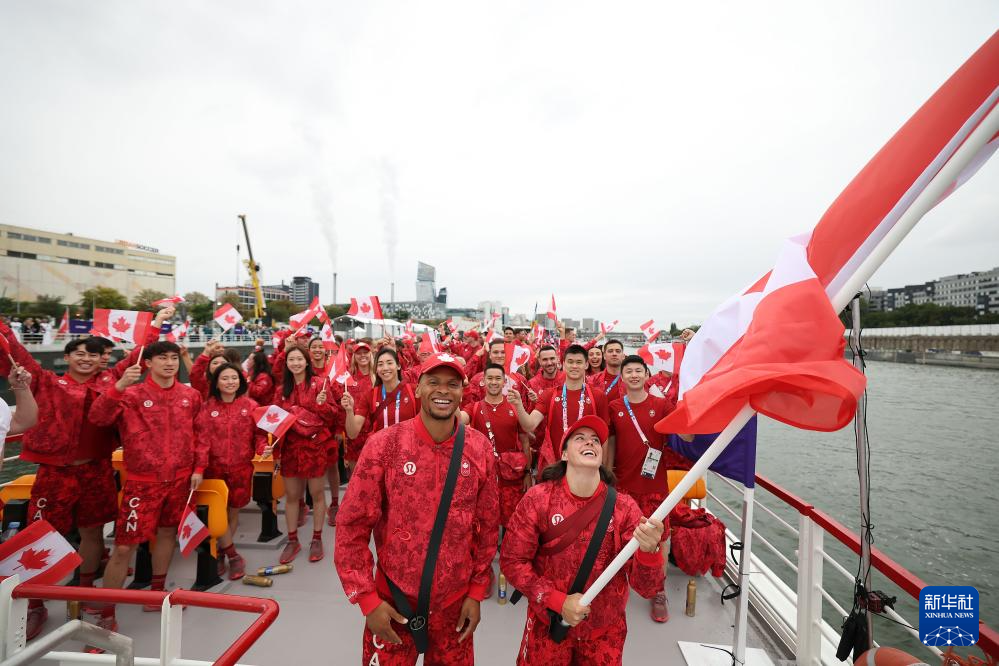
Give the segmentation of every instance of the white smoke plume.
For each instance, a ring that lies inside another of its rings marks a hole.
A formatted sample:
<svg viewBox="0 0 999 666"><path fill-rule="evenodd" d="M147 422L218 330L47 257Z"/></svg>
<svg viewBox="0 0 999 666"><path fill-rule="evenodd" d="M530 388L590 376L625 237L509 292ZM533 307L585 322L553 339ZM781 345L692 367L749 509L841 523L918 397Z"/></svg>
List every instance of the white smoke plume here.
<svg viewBox="0 0 999 666"><path fill-rule="evenodd" d="M313 202L319 225L327 244L332 272L337 272L338 242L335 217L333 213L333 197L326 180L318 174L312 183Z"/></svg>
<svg viewBox="0 0 999 666"><path fill-rule="evenodd" d="M394 274L398 233L397 228L397 212L399 196L398 192L397 171L393 163L386 157L382 157L380 164L380 191L381 199L380 214L383 225L383 236L387 254L390 276L394 278Z"/></svg>

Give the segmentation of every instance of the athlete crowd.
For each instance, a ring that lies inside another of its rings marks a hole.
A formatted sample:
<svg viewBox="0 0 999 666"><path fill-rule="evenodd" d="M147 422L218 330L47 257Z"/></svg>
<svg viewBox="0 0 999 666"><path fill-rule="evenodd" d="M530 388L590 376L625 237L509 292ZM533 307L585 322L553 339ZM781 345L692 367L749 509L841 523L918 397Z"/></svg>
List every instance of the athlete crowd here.
<svg viewBox="0 0 999 666"><path fill-rule="evenodd" d="M642 357L626 355L622 342L600 336L582 345L559 322L556 336L537 338L527 329L506 328L486 343L486 331L451 332L443 323L437 336L326 341L305 331L279 330L269 355L261 339L248 356L213 341L193 360L184 346L159 339L160 327L175 314L168 306L157 313L147 339L112 366L113 341L100 337L77 338L65 345L66 373L44 370L6 325L0 324L14 362L2 355L0 370L9 376L19 405L10 432L25 430L20 459L38 464L28 509L29 521L46 520L61 533L79 532L80 586L123 587L137 546L152 542L152 590L163 590L183 511L204 478L223 479L229 490L228 531L218 542L219 573L235 580L245 576L245 562L233 543L241 508L250 503L254 456L272 457L284 480L287 541L279 562L295 562L304 546L298 532L310 521L305 492L311 496L310 563L324 559L323 524L336 525L333 560L346 594L364 615L363 664L414 664L421 651L426 664L472 664L472 635L480 619L480 605L505 579L526 600L529 612L516 662L523 664L620 664L626 634L625 609L630 587L649 600L652 620L668 621L663 543L669 536L669 523L647 518L667 495L666 470L690 468L690 461L673 452L654 426L675 408L678 381L667 373L652 375ZM589 606L581 604L581 593L634 535L640 551ZM295 416L292 427L276 442L257 426L254 411L274 404ZM326 368L345 345L352 383L330 382ZM41 632L48 614L41 600L30 601L27 632L29 640ZM118 630L114 604L85 607L103 629ZM509 375L506 354L517 346L530 348L530 361ZM124 467L120 498L111 455L121 447ZM341 503L339 457L351 476ZM114 521L113 548L105 549L104 528ZM190 386L177 381L181 363L189 370ZM569 640L558 637L567 624Z"/></svg>

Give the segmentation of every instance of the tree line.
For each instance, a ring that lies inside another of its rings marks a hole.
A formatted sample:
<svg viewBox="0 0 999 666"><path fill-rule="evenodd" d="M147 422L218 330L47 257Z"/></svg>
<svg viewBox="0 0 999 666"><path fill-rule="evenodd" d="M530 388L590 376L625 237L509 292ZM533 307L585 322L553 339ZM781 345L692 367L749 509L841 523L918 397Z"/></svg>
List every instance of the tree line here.
<svg viewBox="0 0 999 666"><path fill-rule="evenodd" d="M931 303L923 304L910 304L885 312L871 310L869 302L861 297L861 322L863 328L885 328L956 325L991 324L999 323L999 314L979 314L974 307L943 306ZM841 319L847 328L852 328L852 314L848 307L841 314Z"/></svg>

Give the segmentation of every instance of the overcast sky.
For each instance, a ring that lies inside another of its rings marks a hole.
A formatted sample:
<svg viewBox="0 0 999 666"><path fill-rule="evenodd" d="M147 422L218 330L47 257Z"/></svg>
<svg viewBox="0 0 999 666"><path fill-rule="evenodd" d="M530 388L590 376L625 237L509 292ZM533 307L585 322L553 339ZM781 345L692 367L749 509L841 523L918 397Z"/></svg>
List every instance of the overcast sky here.
<svg viewBox="0 0 999 666"><path fill-rule="evenodd" d="M454 307L495 298L528 315L554 291L561 316L618 319L631 328L652 316L662 325L701 321L720 301L768 270L784 237L812 228L838 193L912 113L999 27L999 2L627 2L246 2L57 2L6 0L0 7L0 222L151 245L177 257L179 291L202 290L237 280L238 213L246 213L265 284L307 274L322 283L322 302L332 302L331 272L339 271L338 300L375 293L387 301L393 278L397 300L413 299L417 259L432 264ZM874 278L871 285L894 286L999 266L999 166L996 158L960 191L928 215Z"/></svg>

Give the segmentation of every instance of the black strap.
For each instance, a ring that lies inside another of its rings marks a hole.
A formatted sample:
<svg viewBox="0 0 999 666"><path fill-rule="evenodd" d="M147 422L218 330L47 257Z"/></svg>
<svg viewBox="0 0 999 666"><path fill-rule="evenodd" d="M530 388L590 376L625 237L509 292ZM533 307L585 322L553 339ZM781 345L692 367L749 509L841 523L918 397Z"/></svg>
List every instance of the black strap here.
<svg viewBox="0 0 999 666"><path fill-rule="evenodd" d="M427 625L432 588L436 565L445 528L461 463L464 444L464 425L459 422L457 432L443 489L441 495L428 545L419 587L416 612L413 613L404 593L386 576L386 580L390 588L397 611L408 619L407 626L413 636L415 647L419 653L425 653L428 647L428 638Z"/></svg>
<svg viewBox="0 0 999 666"><path fill-rule="evenodd" d="M593 568L612 516L617 494L615 488L607 485L607 494L595 528L582 561L574 579L568 591L569 595L576 594L582 592ZM567 635L570 627L562 621L562 616L549 609L549 634L554 642L561 643Z"/></svg>
<svg viewBox="0 0 999 666"><path fill-rule="evenodd" d="M741 552L744 547L742 542L733 542L729 547L731 557L733 562L737 568L740 564L740 560L736 557L736 551Z"/></svg>

